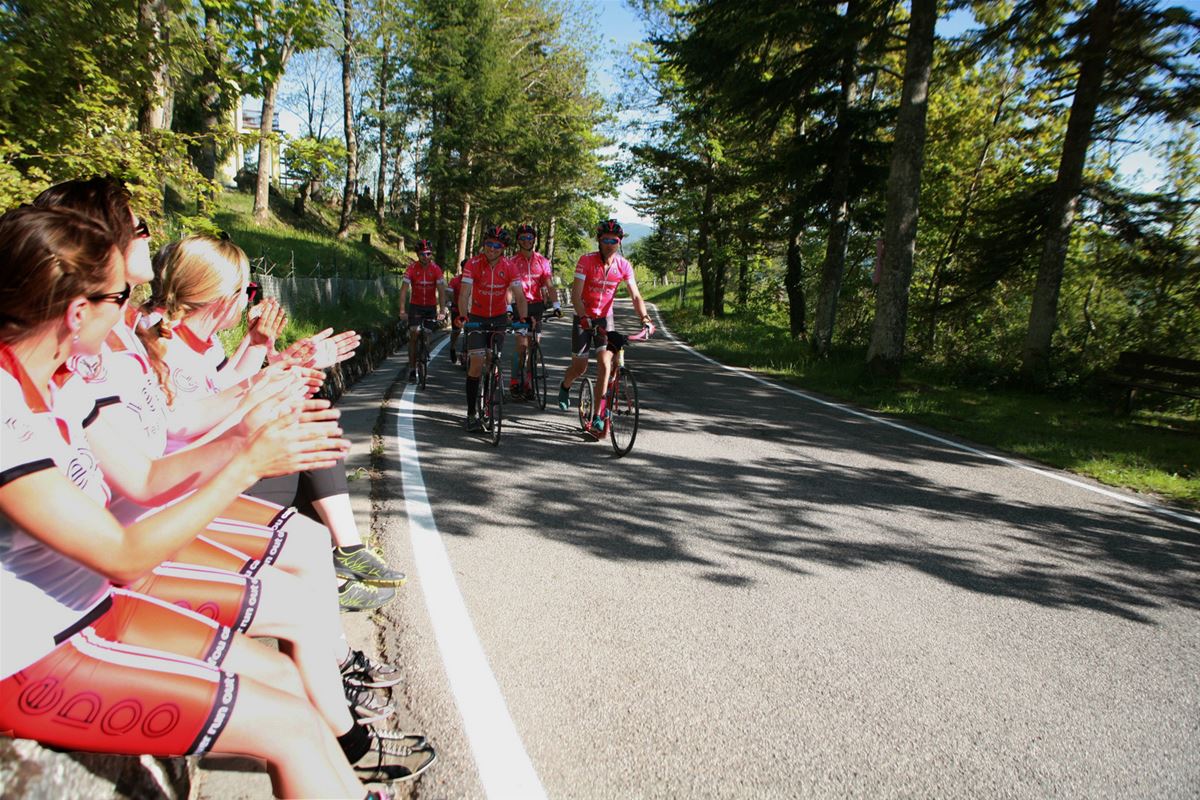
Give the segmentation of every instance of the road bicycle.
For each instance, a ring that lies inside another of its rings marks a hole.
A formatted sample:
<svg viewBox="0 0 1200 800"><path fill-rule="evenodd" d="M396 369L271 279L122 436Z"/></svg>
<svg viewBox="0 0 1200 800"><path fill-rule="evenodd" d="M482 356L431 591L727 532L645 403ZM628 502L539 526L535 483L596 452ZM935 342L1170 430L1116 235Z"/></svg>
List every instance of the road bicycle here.
<svg viewBox="0 0 1200 800"><path fill-rule="evenodd" d="M617 458L622 457L632 449L638 431L639 413L637 386L633 371L625 362L625 345L630 342L645 341L653 332L653 328L648 326L638 333L626 336L614 331L608 332L609 350L616 350L616 357L602 401L602 408L598 415L593 413L593 383L590 377L582 378L578 391L577 402L581 427L585 433L595 436L592 425L594 416L599 416L604 422L604 427Z"/></svg>
<svg viewBox="0 0 1200 800"><path fill-rule="evenodd" d="M425 390L427 381L428 367L430 356L429 340L432 333L439 326L439 320L426 318L422 321L416 345L414 366L417 374L417 385L420 390Z"/></svg>
<svg viewBox="0 0 1200 800"><path fill-rule="evenodd" d="M527 386L530 390L539 410L545 410L547 403L547 377L542 350L540 346L540 336L542 325L548 318L554 318L552 314L545 314L538 318L530 333L525 353L520 366L519 374L521 375L520 390L524 392Z"/></svg>
<svg viewBox="0 0 1200 800"><path fill-rule="evenodd" d="M504 386L501 365L501 344L503 340L503 333L509 330L516 331L528 330L529 325L525 323L502 323L491 325L479 322L466 322L463 327L465 332L476 330L484 330L488 336L488 351L480 380L476 406L481 424L481 431L494 447L499 445L503 420Z"/></svg>

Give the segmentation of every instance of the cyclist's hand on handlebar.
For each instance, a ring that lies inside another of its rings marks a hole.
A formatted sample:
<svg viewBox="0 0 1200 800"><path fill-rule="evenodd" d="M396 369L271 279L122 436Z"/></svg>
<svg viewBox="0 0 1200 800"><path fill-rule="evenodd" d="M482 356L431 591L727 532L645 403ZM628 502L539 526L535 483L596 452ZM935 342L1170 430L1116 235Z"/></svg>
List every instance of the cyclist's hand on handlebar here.
<svg viewBox="0 0 1200 800"><path fill-rule="evenodd" d="M590 320L585 316L579 318L578 323L581 330L589 330L591 327Z"/></svg>
<svg viewBox="0 0 1200 800"><path fill-rule="evenodd" d="M466 316L460 315L455 318L455 322L460 326L467 324L468 319Z"/></svg>

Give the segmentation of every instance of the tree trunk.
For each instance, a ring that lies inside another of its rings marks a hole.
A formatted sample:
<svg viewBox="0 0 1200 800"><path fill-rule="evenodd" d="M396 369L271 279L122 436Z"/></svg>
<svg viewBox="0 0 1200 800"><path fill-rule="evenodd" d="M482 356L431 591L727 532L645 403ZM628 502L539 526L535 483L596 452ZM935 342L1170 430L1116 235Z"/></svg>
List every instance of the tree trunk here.
<svg viewBox="0 0 1200 800"><path fill-rule="evenodd" d="M553 265L553 260L555 248L556 228L557 216L551 216L549 222L545 256Z"/></svg>
<svg viewBox="0 0 1200 800"><path fill-rule="evenodd" d="M803 266L801 252L801 244L803 229L803 222L799 209L794 209L791 218L786 258L785 289L788 299L789 323L789 333L794 340L801 340L807 336L805 298L803 280Z"/></svg>
<svg viewBox="0 0 1200 800"><path fill-rule="evenodd" d="M413 217L413 229L415 234L419 236L421 232L421 226L420 221L421 217L422 203L421 183L419 175L414 168L414 194Z"/></svg>
<svg viewBox="0 0 1200 800"><path fill-rule="evenodd" d="M1022 378L1033 385L1044 385L1049 378L1052 338L1056 325L1057 307L1069 241L1082 183L1083 172L1092 136L1092 129L1104 82L1119 0L1097 0L1088 17L1088 39L1082 51L1078 81L1071 109L1058 172L1048 212L1046 230L1032 302L1029 324L1023 348L1021 371Z"/></svg>
<svg viewBox="0 0 1200 800"><path fill-rule="evenodd" d="M468 239L470 231L471 204L469 195L464 194L462 205L462 214L457 251L456 263L460 263L466 256L468 245Z"/></svg>
<svg viewBox="0 0 1200 800"><path fill-rule="evenodd" d="M937 0L913 0L908 35L903 86L886 194L885 247L881 278L877 293L876 312L867 359L871 372L877 375L894 378L899 376L907 325L907 312L918 219L920 186L923 167L929 82L932 64L937 14Z"/></svg>
<svg viewBox="0 0 1200 800"><path fill-rule="evenodd" d="M205 66L202 75L199 101L201 109L199 156L197 166L202 176L211 181L217 178L218 146L215 137L221 121L222 93L220 79L225 51L220 42L220 11L210 3L203 3L203 9L205 18L204 37Z"/></svg>
<svg viewBox="0 0 1200 800"><path fill-rule="evenodd" d="M342 19L343 47L341 55L342 68L343 114L344 129L347 151L347 170L343 193L339 226L335 236L339 239L344 239L348 236L351 219L357 195L358 150L353 115L352 77L353 69L353 37L352 0L342 0Z"/></svg>
<svg viewBox="0 0 1200 800"><path fill-rule="evenodd" d="M260 139L258 149L258 166L253 215L255 222L261 224L269 219L269 195L272 165L273 134L272 127L275 101L277 92L277 82L272 81L264 88L262 106L262 116L259 129Z"/></svg>
<svg viewBox="0 0 1200 800"><path fill-rule="evenodd" d="M387 127L386 118L389 77L390 35L385 31L383 35L378 91L379 95L378 124L379 150L379 165L376 186L376 220L378 229L382 235L385 222L386 177L388 164Z"/></svg>
<svg viewBox="0 0 1200 800"><path fill-rule="evenodd" d="M816 310L813 345L814 351L821 356L828 355L835 325L837 304L844 273L849 234L850 206L849 196L851 145L854 128L850 118L850 110L856 101L857 83L857 66L859 43L855 37L848 45L842 60L836 125L832 145L833 158L830 164L830 192L829 205L830 219L825 256L822 265L822 277ZM847 7L846 20L852 30L859 11L859 0L851 0Z"/></svg>
<svg viewBox="0 0 1200 800"><path fill-rule="evenodd" d="M698 227L698 264L702 282L702 315L710 317L715 316L715 285L709 241L713 201L712 182L709 178L704 184L701 214ZM707 163L711 170L711 161Z"/></svg>
<svg viewBox="0 0 1200 800"><path fill-rule="evenodd" d="M150 79L144 90L138 116L138 130L143 136L169 127L170 106L169 89L169 75L165 54L168 50L165 32L168 11L163 0L138 0L138 29L147 53L147 72Z"/></svg>

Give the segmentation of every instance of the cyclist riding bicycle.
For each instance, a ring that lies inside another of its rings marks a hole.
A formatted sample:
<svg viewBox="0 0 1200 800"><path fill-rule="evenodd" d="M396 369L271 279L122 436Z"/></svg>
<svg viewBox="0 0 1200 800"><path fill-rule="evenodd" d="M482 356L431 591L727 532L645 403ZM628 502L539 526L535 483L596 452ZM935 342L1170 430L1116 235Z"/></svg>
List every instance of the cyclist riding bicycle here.
<svg viewBox="0 0 1200 800"><path fill-rule="evenodd" d="M624 233L623 228L615 219L607 219L597 225L598 250L581 256L577 263L571 295L574 309L572 332L572 361L559 388L559 409L565 411L570 407L569 393L572 383L587 371L590 352L596 352L597 372L593 405L596 415L592 421L591 431L600 439L605 435L601 403L613 364L613 354L609 349L608 331L613 328L612 306L616 291L622 281L626 282L634 309L649 333L653 333L654 327L638 288L632 266L619 252Z"/></svg>
<svg viewBox="0 0 1200 800"><path fill-rule="evenodd" d="M555 299L552 282L553 274L550 260L534 249L538 238L537 230L531 225L522 223L516 230L517 251L510 259L518 269L530 317L536 325L546 311L547 305L551 303L556 316L561 316L560 303ZM516 336L516 348L513 354L510 393L515 400L524 392L533 388L521 386L520 367L528 347L529 332L518 332Z"/></svg>
<svg viewBox="0 0 1200 800"><path fill-rule="evenodd" d="M425 320L434 319L441 321L445 316L439 299L443 296L446 286L442 269L433 261L432 248L428 239L421 239L417 244L418 260L410 264L402 280L400 299L400 318L409 324L408 360L409 370L408 381L414 381L416 377L415 359L417 336L423 335L422 331ZM411 304L408 303L411 289Z"/></svg>
<svg viewBox="0 0 1200 800"><path fill-rule="evenodd" d="M452 364L460 363L456 347L462 330L462 324L457 318L457 312L462 280L462 273L469 259L464 258L459 265L459 273L449 280L446 289L446 308L452 319L452 326L449 351L449 357ZM466 359L464 350L464 356L461 362L465 368Z"/></svg>
<svg viewBox="0 0 1200 800"><path fill-rule="evenodd" d="M470 361L466 380L467 412L467 431L478 431L481 424L476 416L479 385L484 363L484 357L489 348L489 335L503 337L508 320L507 305L514 301L520 320L528 321L528 308L517 268L502 252L510 241L508 231L501 226L490 226L484 231L483 251L468 260L463 269L459 303L459 322L479 322L483 327L468 332L466 345Z"/></svg>

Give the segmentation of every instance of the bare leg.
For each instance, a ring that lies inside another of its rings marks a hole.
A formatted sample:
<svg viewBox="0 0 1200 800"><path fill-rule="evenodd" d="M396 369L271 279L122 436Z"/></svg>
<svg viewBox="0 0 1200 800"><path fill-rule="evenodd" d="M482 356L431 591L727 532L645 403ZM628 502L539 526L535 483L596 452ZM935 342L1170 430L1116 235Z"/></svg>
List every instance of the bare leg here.
<svg viewBox="0 0 1200 800"><path fill-rule="evenodd" d="M363 544L354 516L349 494L338 494L311 501L312 505L332 536L334 542L337 546L346 547Z"/></svg>
<svg viewBox="0 0 1200 800"><path fill-rule="evenodd" d="M586 357L579 357L573 356L570 366L565 374L562 382L562 386L569 389L575 380L581 376L587 371L589 364L589 359Z"/></svg>
<svg viewBox="0 0 1200 800"><path fill-rule="evenodd" d="M606 349L602 349L597 354L597 377L594 388L594 398L593 413L599 415L601 407L601 398L605 395L612 368L613 353Z"/></svg>
<svg viewBox="0 0 1200 800"><path fill-rule="evenodd" d="M241 676L236 704L226 727L213 746L213 752L243 754L264 759L267 763L275 796L283 798L335 797L356 798L365 795L365 790L344 755L334 736L308 703L280 690L261 683L247 676Z"/></svg>

